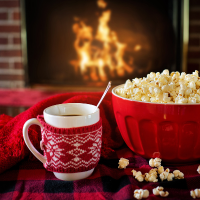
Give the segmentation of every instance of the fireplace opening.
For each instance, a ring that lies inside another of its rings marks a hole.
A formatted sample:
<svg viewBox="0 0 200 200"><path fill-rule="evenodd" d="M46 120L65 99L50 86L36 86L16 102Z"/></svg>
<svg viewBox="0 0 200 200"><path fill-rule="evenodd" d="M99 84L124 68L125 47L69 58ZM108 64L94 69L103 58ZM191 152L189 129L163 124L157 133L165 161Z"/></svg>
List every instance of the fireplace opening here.
<svg viewBox="0 0 200 200"><path fill-rule="evenodd" d="M80 86L101 87L107 85L108 81L112 81L113 85L123 84L125 80L143 76L152 71L161 71L167 68L171 71L177 70L181 71L181 60L180 52L182 51L180 42L181 36L181 21L180 17L181 1L165 0L106 0L88 0L84 1L80 0L71 1L59 0L31 0L27 1L23 0L22 3L25 25L21 28L25 28L26 36L22 39L26 44L26 52L24 53L26 64L26 86L32 86L38 84L42 85L71 86Z"/></svg>

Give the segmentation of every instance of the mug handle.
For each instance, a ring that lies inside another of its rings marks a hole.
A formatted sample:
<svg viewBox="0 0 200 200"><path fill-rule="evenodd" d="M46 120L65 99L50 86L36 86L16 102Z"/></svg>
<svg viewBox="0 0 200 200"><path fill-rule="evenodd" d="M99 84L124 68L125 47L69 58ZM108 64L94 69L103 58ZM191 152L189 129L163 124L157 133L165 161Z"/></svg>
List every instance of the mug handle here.
<svg viewBox="0 0 200 200"><path fill-rule="evenodd" d="M35 118L31 118L33 119L28 119L30 120L26 121L23 127L23 136L25 143L29 149L38 160L39 160L44 164L46 162L47 158L38 152L31 142L28 135L28 130L30 126L34 124L38 125L42 128L43 127L41 123Z"/></svg>

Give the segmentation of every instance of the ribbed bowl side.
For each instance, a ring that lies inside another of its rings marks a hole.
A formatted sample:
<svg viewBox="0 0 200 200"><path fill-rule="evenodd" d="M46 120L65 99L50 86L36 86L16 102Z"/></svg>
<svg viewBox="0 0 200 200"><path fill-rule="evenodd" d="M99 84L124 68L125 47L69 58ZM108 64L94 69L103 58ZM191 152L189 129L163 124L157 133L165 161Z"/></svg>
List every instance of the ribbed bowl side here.
<svg viewBox="0 0 200 200"><path fill-rule="evenodd" d="M116 119L119 129L124 140L130 149L136 153L146 158L159 157L163 159L163 161L170 163L186 163L195 161L200 159L200 117L197 116L200 112L200 104L193 105L163 104L157 104L140 102L127 100L113 95L113 106Z"/></svg>

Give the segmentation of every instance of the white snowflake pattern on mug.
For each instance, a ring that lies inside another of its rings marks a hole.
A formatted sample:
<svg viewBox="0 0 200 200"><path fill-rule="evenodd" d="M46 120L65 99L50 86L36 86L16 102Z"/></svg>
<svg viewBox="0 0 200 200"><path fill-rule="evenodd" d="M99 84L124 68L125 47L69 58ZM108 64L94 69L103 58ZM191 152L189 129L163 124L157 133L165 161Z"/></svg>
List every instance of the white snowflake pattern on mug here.
<svg viewBox="0 0 200 200"><path fill-rule="evenodd" d="M65 156L66 155L61 152L65 149L62 149L58 148L58 145L54 145L54 143L55 142L51 141L47 144L46 149L47 147L46 152L49 153L50 153L50 155L54 161L57 161L60 157L61 155Z"/></svg>

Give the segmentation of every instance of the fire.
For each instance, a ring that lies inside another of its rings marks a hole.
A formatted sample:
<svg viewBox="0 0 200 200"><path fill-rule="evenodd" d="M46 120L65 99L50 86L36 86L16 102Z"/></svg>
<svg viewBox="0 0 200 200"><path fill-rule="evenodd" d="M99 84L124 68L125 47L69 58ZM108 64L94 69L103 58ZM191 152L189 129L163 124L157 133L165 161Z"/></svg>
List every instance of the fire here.
<svg viewBox="0 0 200 200"><path fill-rule="evenodd" d="M98 7L102 8L106 8L107 4L104 0L97 0L97 3Z"/></svg>
<svg viewBox="0 0 200 200"><path fill-rule="evenodd" d="M120 77L124 76L125 72L131 73L133 71L133 67L131 67L125 62L123 58L125 50L127 45L125 43L121 43L118 38L116 32L111 30L108 24L111 18L111 10L105 10L107 3L103 0L97 0L98 7L102 9L101 15L98 19L98 27L95 33L92 27L88 25L82 20L78 18L74 18L75 22L72 27L76 37L74 44L75 49L78 57L78 59L74 61L69 61L75 68L76 72L80 71L81 74L84 80L103 81L108 81L108 73L110 77L120 76ZM135 51L140 50L141 46L138 46Z"/></svg>

